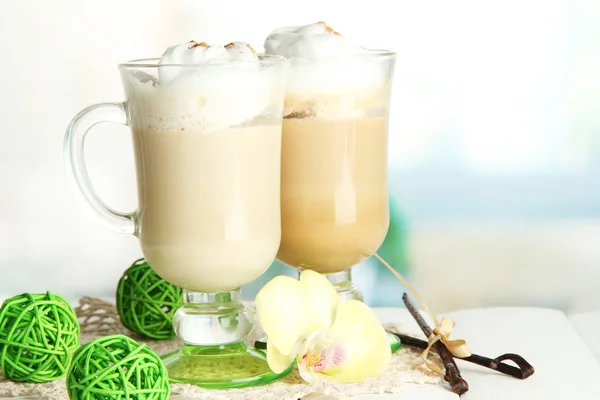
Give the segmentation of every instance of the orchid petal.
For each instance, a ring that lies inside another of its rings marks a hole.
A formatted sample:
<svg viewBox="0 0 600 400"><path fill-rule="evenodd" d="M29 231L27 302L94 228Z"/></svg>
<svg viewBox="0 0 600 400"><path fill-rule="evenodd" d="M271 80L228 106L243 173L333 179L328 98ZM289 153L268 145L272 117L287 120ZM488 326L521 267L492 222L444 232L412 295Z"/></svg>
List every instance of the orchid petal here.
<svg viewBox="0 0 600 400"><path fill-rule="evenodd" d="M322 275L311 270L304 270L300 276L300 285L303 291L303 295L305 299L307 310L305 325L306 333L329 328L334 320L339 301L339 297L333 285Z"/></svg>
<svg viewBox="0 0 600 400"><path fill-rule="evenodd" d="M336 378L336 382L355 382L364 380L368 377L377 376L383 372L391 360L391 350L387 338L386 332L375 314L367 305L362 302L354 300L349 300L340 304L335 320L330 330L337 339L344 343L353 351L344 366L344 370Z"/></svg>
<svg viewBox="0 0 600 400"><path fill-rule="evenodd" d="M287 356L295 356L294 350L298 341L305 333L305 322L306 308L302 289L299 282L291 277L279 276L270 281L260 290L255 299L256 311L258 319L269 339L269 347L276 347L277 352Z"/></svg>
<svg viewBox="0 0 600 400"><path fill-rule="evenodd" d="M280 352L270 339L268 339L267 344L267 361L269 366L272 371L278 374L286 370L292 363L297 353L293 352L287 355Z"/></svg>

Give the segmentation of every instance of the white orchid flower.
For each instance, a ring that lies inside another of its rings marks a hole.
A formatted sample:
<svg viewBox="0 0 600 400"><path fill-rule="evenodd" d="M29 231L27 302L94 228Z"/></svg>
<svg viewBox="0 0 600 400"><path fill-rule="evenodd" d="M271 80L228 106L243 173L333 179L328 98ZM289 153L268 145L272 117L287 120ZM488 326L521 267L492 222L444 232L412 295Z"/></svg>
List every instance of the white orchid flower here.
<svg viewBox="0 0 600 400"><path fill-rule="evenodd" d="M256 296L256 309L258 318L268 337L267 346L267 360L270 367L275 373L280 373L287 369L296 358L301 376L305 381L312 383L317 381L356 382L381 374L391 360L391 352L384 329L372 310L362 302L354 300L340 302L338 294L332 284L320 274L310 270L304 270L298 280L285 276L278 276L266 284Z"/></svg>

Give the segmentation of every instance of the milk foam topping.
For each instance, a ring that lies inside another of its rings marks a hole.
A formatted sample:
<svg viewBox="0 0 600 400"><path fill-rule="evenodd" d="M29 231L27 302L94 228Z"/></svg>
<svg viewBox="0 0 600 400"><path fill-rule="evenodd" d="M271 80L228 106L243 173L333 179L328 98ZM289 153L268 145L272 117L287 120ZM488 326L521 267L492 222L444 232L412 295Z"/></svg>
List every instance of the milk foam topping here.
<svg viewBox="0 0 600 400"><path fill-rule="evenodd" d="M239 62L257 62L258 58L254 50L249 44L242 42L233 42L223 46L208 45L206 42L191 41L169 47L163 54L159 64L164 65L206 65L210 64L214 65ZM173 79L183 70L177 68L171 68L163 67L159 69L159 77L162 84Z"/></svg>
<svg viewBox="0 0 600 400"><path fill-rule="evenodd" d="M130 94L129 102L139 102L134 109L143 110L143 118L156 129L198 132L223 129L242 124L264 113L271 105L273 96L269 80L274 72L272 68L261 70L258 56L249 44L242 42L233 42L223 46L210 45L204 42L192 41L169 47L163 54L158 66L158 78L144 77L141 73L132 83L135 87Z"/></svg>
<svg viewBox="0 0 600 400"><path fill-rule="evenodd" d="M275 29L267 38L264 45L266 54L275 54L287 57L306 57L311 58L341 56L358 55L367 52L365 48L347 39L327 25L323 22L303 26L283 27Z"/></svg>
<svg viewBox="0 0 600 400"><path fill-rule="evenodd" d="M356 118L371 114L373 109L381 110L387 99L386 85L389 75L388 60L384 57L377 57L379 53L365 48L349 40L323 22L319 22L311 25L276 28L266 39L264 45L265 53L288 57L291 61L287 82L286 105L285 115L331 118Z"/></svg>

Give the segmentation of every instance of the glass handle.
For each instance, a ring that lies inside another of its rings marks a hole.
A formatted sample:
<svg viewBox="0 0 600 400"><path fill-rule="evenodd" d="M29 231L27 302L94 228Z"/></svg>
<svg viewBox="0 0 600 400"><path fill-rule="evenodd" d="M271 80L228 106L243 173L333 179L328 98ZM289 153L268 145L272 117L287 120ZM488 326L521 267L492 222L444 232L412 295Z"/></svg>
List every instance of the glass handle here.
<svg viewBox="0 0 600 400"><path fill-rule="evenodd" d="M105 228L122 233L137 235L138 231L136 222L137 212L127 213L118 212L107 205L101 200L91 184L85 163L84 154L84 145L87 134L96 124L104 122L112 122L127 125L127 118L124 103L103 103L90 106L82 111L69 123L64 140L64 157L68 174L78 189L77 193L83 205L94 218Z"/></svg>

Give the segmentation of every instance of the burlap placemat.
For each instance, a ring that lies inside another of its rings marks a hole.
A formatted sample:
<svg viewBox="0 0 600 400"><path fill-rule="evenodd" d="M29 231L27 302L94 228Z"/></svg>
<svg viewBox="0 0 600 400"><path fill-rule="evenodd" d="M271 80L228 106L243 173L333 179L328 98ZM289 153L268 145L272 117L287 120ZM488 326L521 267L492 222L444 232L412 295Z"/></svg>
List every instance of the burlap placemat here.
<svg viewBox="0 0 600 400"><path fill-rule="evenodd" d="M264 386L216 391L207 390L195 386L178 384L171 385L172 397L203 400L274 400L299 399L310 394L322 393L336 399L348 399L365 394L400 393L406 383L438 384L441 378L424 367L420 355L420 351L404 346L392 356L392 360L386 371L379 377L355 384L340 384L320 383L310 386L303 381L296 370L283 380ZM76 310L81 326L81 343L84 344L99 337L114 334L126 334L139 342L145 343L160 356L180 348L181 343L178 339L157 341L146 339L124 328L120 322L114 305L94 298L83 297ZM0 397L33 396L49 400L68 400L64 379L42 384L18 383L12 382L0 377ZM247 339L249 345L264 335L261 328L257 324ZM402 331L402 325L386 325L387 329ZM421 336L413 332L402 332L410 334ZM253 309L251 302L248 306Z"/></svg>

